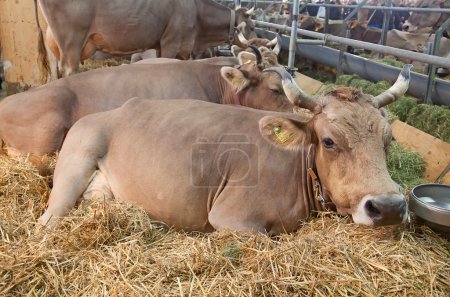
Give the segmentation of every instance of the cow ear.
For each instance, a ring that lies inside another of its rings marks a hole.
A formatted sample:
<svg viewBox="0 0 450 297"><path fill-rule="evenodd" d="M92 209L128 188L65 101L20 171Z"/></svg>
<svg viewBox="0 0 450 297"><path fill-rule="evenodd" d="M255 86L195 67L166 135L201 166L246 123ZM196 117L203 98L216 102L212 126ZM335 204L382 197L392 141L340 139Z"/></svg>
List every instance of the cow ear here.
<svg viewBox="0 0 450 297"><path fill-rule="evenodd" d="M324 26L323 23L319 22L318 21L315 25L315 31L318 32L323 29Z"/></svg>
<svg viewBox="0 0 450 297"><path fill-rule="evenodd" d="M352 20L348 25L348 26L350 29L354 29L358 24L358 21L356 20Z"/></svg>
<svg viewBox="0 0 450 297"><path fill-rule="evenodd" d="M278 147L285 149L289 149L294 150L298 149L302 146L310 142L311 137L306 123L293 120L288 118L273 116L264 116L259 122L260 132L265 139L269 142Z"/></svg>
<svg viewBox="0 0 450 297"><path fill-rule="evenodd" d="M222 67L220 71L221 75L232 87L237 93L247 87L250 83L250 79L246 76L244 72L236 68L230 67Z"/></svg>
<svg viewBox="0 0 450 297"><path fill-rule="evenodd" d="M256 62L256 55L252 53L244 51L243 51L238 54L238 60L240 65L243 65L248 64L254 62Z"/></svg>

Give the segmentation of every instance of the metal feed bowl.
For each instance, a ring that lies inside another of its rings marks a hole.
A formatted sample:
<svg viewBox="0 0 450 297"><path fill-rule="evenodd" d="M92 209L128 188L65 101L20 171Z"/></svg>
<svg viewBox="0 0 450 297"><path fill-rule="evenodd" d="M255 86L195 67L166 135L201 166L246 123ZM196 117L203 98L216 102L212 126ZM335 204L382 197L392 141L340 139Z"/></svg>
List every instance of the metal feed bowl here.
<svg viewBox="0 0 450 297"><path fill-rule="evenodd" d="M410 210L414 212L416 216L417 216L424 220L426 224L435 229L446 232L450 232L450 185L430 184L423 184L413 188L410 195Z"/></svg>

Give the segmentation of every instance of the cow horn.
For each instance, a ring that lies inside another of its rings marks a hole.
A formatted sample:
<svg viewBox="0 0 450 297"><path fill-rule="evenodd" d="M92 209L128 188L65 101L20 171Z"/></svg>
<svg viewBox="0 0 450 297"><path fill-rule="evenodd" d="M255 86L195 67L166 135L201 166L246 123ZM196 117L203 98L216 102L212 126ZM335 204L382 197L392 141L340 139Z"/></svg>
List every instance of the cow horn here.
<svg viewBox="0 0 450 297"><path fill-rule="evenodd" d="M257 65L260 66L262 65L262 55L258 48L255 46L251 45L247 46L250 47L252 49L256 56L257 61Z"/></svg>
<svg viewBox="0 0 450 297"><path fill-rule="evenodd" d="M255 8L253 5L253 7L245 12L246 15L249 16L251 16L254 12Z"/></svg>
<svg viewBox="0 0 450 297"><path fill-rule="evenodd" d="M297 106L308 109L313 112L316 112L319 105L314 98L315 97L310 96L300 89L300 88L295 82L290 74L286 70L284 67L272 67L264 70L264 72L269 71L275 72L280 75L282 81L283 89L287 97L291 103Z"/></svg>
<svg viewBox="0 0 450 297"><path fill-rule="evenodd" d="M275 47L274 47L272 51L273 51L274 54L278 56L280 52L281 48L281 38L278 34L277 36L277 42Z"/></svg>
<svg viewBox="0 0 450 297"><path fill-rule="evenodd" d="M241 8L241 4L239 3L235 6L235 10L237 10Z"/></svg>
<svg viewBox="0 0 450 297"><path fill-rule="evenodd" d="M247 25L244 21L240 23L236 28L239 32L244 31Z"/></svg>
<svg viewBox="0 0 450 297"><path fill-rule="evenodd" d="M240 43L244 46L246 47L244 48L248 47L248 41L242 33L243 32L239 32L238 37Z"/></svg>
<svg viewBox="0 0 450 297"><path fill-rule="evenodd" d="M278 40L278 38L276 37L270 41L266 44L266 46L271 48L275 46L277 44Z"/></svg>
<svg viewBox="0 0 450 297"><path fill-rule="evenodd" d="M410 80L410 72L413 65L409 64L405 64L393 86L384 92L377 96L372 99L373 103L375 107L380 108L389 104L397 100L406 93L408 89Z"/></svg>

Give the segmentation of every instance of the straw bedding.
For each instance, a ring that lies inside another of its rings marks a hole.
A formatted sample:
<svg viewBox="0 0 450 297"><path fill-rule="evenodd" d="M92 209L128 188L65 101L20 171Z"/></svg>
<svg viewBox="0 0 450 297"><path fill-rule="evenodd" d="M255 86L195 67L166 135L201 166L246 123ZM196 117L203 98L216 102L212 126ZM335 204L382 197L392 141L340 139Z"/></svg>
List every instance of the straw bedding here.
<svg viewBox="0 0 450 297"><path fill-rule="evenodd" d="M319 214L295 233L274 238L263 235L223 231L210 234L189 234L164 228L152 222L139 208L114 201L85 201L53 232L37 228L36 221L44 209L49 192L50 177L41 177L33 167L24 160L16 161L0 157L0 296L77 296L272 296L448 296L450 292L450 246L447 240L426 227L419 226L372 228L352 224L350 219L327 213Z"/></svg>

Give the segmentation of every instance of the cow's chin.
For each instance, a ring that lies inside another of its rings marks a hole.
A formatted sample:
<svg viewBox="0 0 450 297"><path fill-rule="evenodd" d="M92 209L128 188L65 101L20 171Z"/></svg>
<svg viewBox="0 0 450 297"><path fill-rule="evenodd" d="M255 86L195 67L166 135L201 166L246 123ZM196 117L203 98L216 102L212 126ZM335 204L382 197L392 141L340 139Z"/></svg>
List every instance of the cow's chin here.
<svg viewBox="0 0 450 297"><path fill-rule="evenodd" d="M336 205L336 210L339 215L351 215L351 209L349 208L340 207Z"/></svg>

